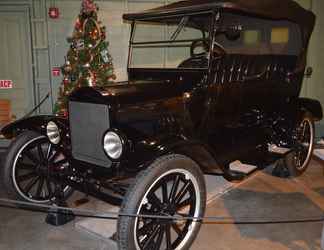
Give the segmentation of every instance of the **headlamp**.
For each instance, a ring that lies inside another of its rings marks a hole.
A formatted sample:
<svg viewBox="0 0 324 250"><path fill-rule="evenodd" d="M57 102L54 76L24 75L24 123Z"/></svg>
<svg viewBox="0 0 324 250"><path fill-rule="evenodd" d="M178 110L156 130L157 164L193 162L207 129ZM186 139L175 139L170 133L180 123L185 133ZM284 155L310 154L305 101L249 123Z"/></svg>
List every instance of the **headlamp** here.
<svg viewBox="0 0 324 250"><path fill-rule="evenodd" d="M123 152L123 143L122 139L116 132L112 131L108 131L105 135L104 137L103 144L104 149L107 154L111 159L116 160L120 158Z"/></svg>
<svg viewBox="0 0 324 250"><path fill-rule="evenodd" d="M49 141L53 144L59 144L61 139L60 132L59 128L55 122L51 121L47 123L46 130Z"/></svg>

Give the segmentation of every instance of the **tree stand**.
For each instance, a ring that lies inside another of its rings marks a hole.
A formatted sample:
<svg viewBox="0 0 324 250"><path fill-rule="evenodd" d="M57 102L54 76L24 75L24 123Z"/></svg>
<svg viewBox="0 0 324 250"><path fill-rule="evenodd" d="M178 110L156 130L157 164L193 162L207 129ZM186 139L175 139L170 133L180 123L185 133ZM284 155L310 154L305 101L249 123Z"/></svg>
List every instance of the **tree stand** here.
<svg viewBox="0 0 324 250"><path fill-rule="evenodd" d="M74 220L75 216L72 211L68 211L61 209L55 208L51 208L53 209L50 209L46 218L46 223L53 226L61 226L66 224ZM68 206L64 198L64 194L62 185L58 184L57 183L55 190L55 197L52 201L52 205L54 206L63 207L68 207Z"/></svg>

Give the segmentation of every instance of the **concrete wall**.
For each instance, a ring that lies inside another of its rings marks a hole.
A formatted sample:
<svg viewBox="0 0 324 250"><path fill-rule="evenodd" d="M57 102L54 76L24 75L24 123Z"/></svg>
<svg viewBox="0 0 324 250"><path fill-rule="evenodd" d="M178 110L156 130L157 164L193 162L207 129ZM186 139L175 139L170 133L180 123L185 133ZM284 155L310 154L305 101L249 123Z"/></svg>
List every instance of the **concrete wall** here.
<svg viewBox="0 0 324 250"><path fill-rule="evenodd" d="M59 66L64 63L64 57L69 46L65 39L72 34L75 20L79 12L81 0L0 0L0 9L2 5L26 5L30 7L32 29L34 64L35 92L35 103L38 103L41 98L49 92L52 93L52 98L44 105L40 111L42 113L50 113L54 102L57 96L57 91L61 81L61 77L52 77L50 73L52 67ZM129 26L122 21L122 14L126 12L132 12L162 5L174 1L164 0L98 0L96 1L100 8L99 17L107 27L107 37L110 42L110 52L113 56L115 69L119 80L126 80L126 63L128 50ZM311 79L306 79L303 91L303 95L321 100L324 106L324 84L322 81L324 74L322 69L324 66L324 36L322 35L324 30L324 0L296 0L306 8L311 9L317 14L317 23L311 43L308 64L314 68L314 73ZM48 19L47 15L48 7L54 5L60 9L60 18L56 20Z"/></svg>
<svg viewBox="0 0 324 250"><path fill-rule="evenodd" d="M30 14L32 34L31 35L33 43L33 70L35 90L35 98L34 103L37 104L49 91L51 98L43 105L39 111L41 113L51 113L53 105L57 97L58 88L61 82L61 77L53 77L51 74L51 68L61 66L64 62L64 57L68 49L69 45L65 39L72 35L74 24L81 7L81 0L0 0L0 8L5 8L1 6L28 6L30 10ZM110 52L114 59L114 64L118 80L124 80L127 78L126 69L129 35L129 25L124 23L122 19L122 14L131 11L138 11L155 7L172 2L171 0L98 0L96 2L100 7L99 18L107 28L107 38L110 43ZM48 18L47 12L50 6L58 7L60 11L60 18L55 20Z"/></svg>
<svg viewBox="0 0 324 250"><path fill-rule="evenodd" d="M45 7L45 2L40 0L36 1L26 0L0 0L0 8L4 8L7 6L25 6L29 8L31 31L32 47L33 63L32 67L33 71L34 85L34 105L40 101L38 100L47 94L47 93L52 91L51 81L49 71L50 60L48 52L47 27L47 17ZM41 112L46 113L52 111L52 98L50 98L45 104L42 108Z"/></svg>
<svg viewBox="0 0 324 250"><path fill-rule="evenodd" d="M313 74L310 79L305 78L302 92L302 96L313 98L319 100L324 108L324 34L324 0L298 0L305 8L310 9L317 15L316 24L310 43L308 54L308 66L313 68ZM317 126L317 136L324 136L324 121L321 121Z"/></svg>

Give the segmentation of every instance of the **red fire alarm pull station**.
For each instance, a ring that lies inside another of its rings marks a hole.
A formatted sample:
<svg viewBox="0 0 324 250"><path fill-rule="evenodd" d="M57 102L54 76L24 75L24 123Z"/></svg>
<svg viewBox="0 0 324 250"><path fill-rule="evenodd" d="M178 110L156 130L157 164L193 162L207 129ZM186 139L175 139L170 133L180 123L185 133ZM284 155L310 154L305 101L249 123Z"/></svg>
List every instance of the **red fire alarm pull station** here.
<svg viewBox="0 0 324 250"><path fill-rule="evenodd" d="M11 89L13 88L13 84L12 80L0 80L0 89Z"/></svg>
<svg viewBox="0 0 324 250"><path fill-rule="evenodd" d="M56 7L51 7L50 6L49 11L48 13L50 18L55 19L59 18L59 9Z"/></svg>

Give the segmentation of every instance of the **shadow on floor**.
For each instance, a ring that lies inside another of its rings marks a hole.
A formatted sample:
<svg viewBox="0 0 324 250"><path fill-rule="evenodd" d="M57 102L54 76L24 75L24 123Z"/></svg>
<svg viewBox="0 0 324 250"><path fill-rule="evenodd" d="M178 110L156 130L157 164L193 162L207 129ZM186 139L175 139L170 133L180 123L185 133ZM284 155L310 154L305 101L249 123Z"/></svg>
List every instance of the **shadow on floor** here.
<svg viewBox="0 0 324 250"><path fill-rule="evenodd" d="M269 220L279 218L286 220L289 219L300 219L312 217L323 217L324 199L324 179L322 166L313 161L311 168L302 176L296 179L283 179L272 176L265 172L260 173L254 178L248 180L226 194L216 201L208 208L207 212L209 216L221 216L230 217L237 221L253 218L260 220ZM244 249L255 250L259 249L268 250L274 249L278 250L291 249L295 250L310 249L320 249L320 242L323 223L285 224L251 225L222 225L208 224L203 225L201 232L195 244L193 249L205 250L210 249L228 249L239 250Z"/></svg>

